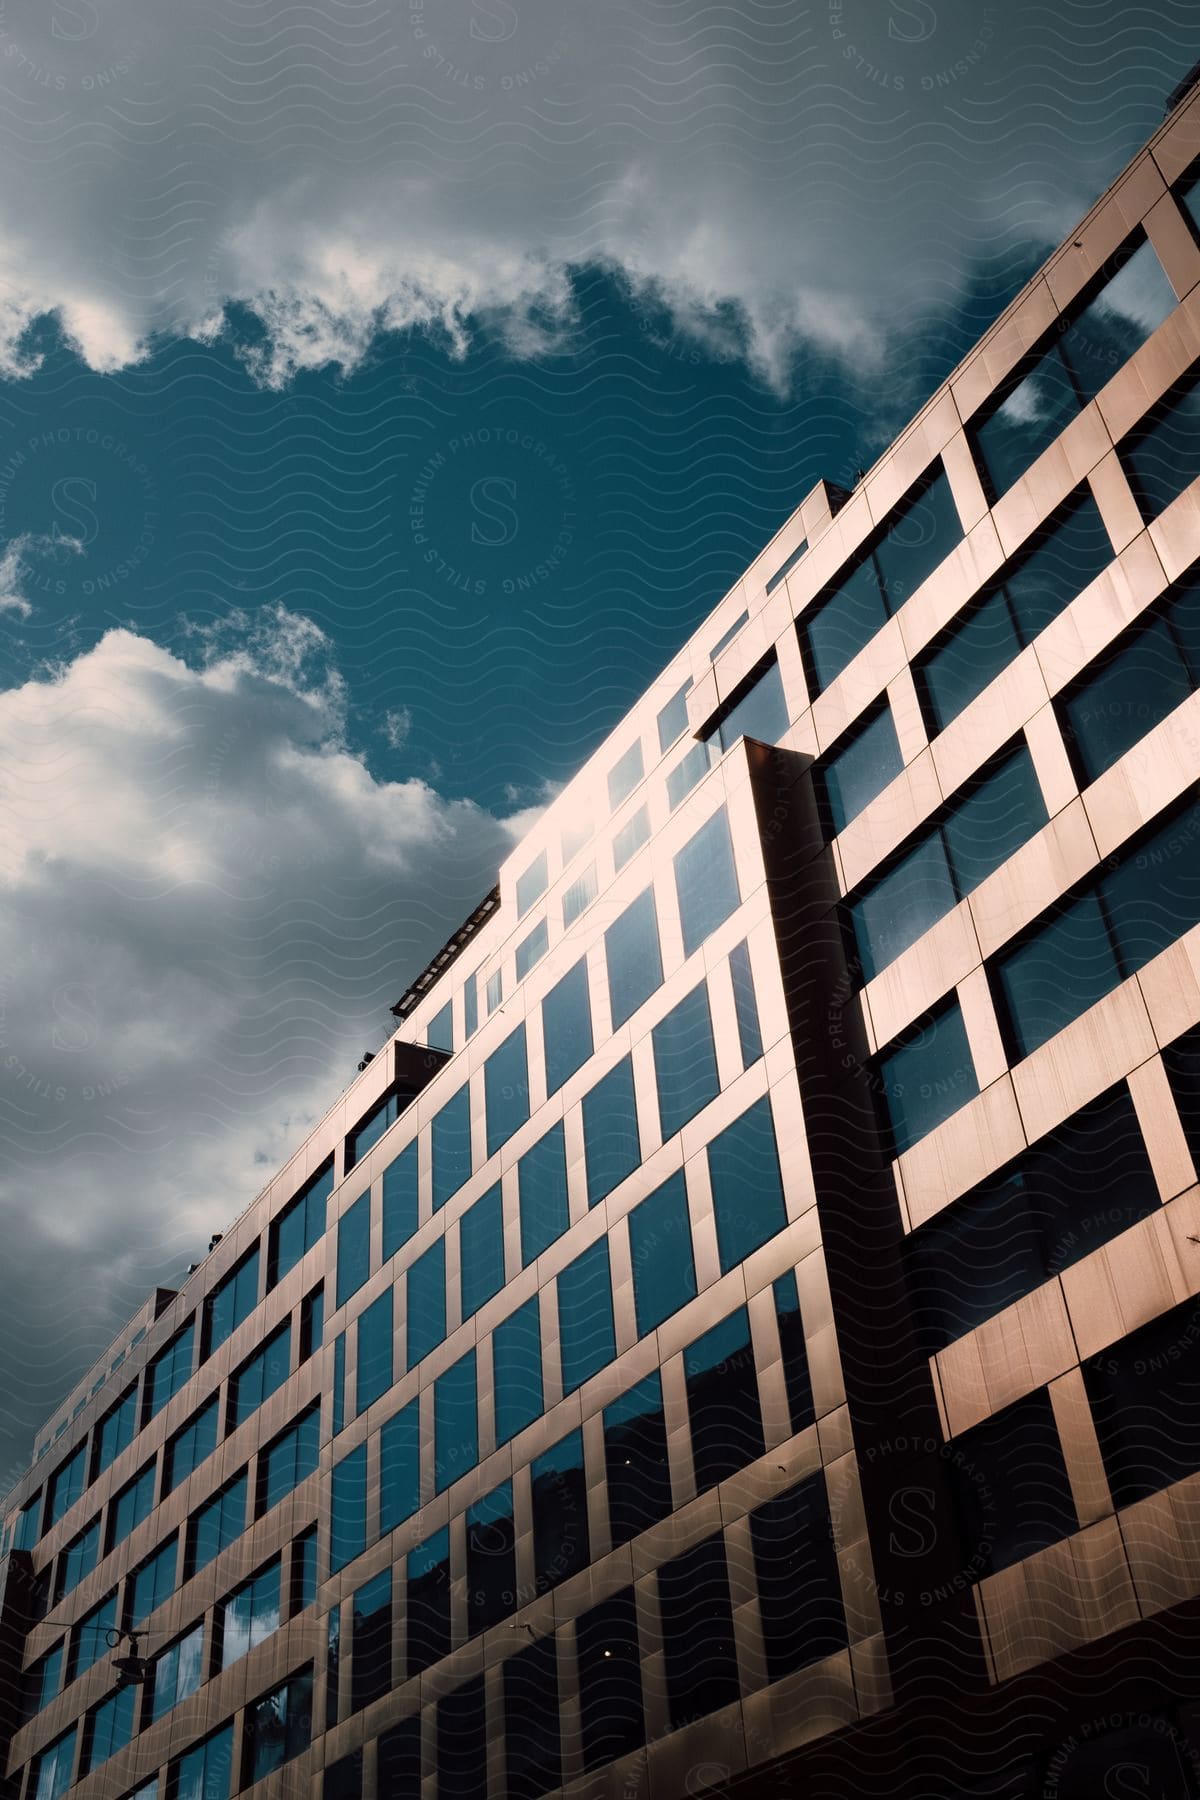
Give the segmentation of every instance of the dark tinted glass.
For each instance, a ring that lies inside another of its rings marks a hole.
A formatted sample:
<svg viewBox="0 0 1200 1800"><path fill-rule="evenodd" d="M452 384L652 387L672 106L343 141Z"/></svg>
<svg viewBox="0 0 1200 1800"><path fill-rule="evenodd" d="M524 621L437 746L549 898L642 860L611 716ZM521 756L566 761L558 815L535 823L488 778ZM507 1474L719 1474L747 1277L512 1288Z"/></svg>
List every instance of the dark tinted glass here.
<svg viewBox="0 0 1200 1800"><path fill-rule="evenodd" d="M742 735L770 744L778 744L789 729L790 722L782 678L777 661L772 660L725 717L717 730L722 750L728 750Z"/></svg>
<svg viewBox="0 0 1200 1800"><path fill-rule="evenodd" d="M248 1482L243 1472L196 1512L191 1523L189 1570L194 1576L245 1530L247 1519Z"/></svg>
<svg viewBox="0 0 1200 1800"><path fill-rule="evenodd" d="M1005 576L1005 584L1024 643L1030 642L1113 560L1114 551L1098 507L1086 489L1034 533L1029 546Z"/></svg>
<svg viewBox="0 0 1200 1800"><path fill-rule="evenodd" d="M379 1736L377 1750L377 1784L379 1794L391 1800L420 1800L422 1774L421 1716L417 1712Z"/></svg>
<svg viewBox="0 0 1200 1800"><path fill-rule="evenodd" d="M145 1379L146 1413L147 1420L155 1415L169 1399L183 1387L190 1377L194 1359L195 1345L195 1322L193 1319L148 1366ZM51 1493L51 1505L55 1504L53 1487Z"/></svg>
<svg viewBox="0 0 1200 1800"><path fill-rule="evenodd" d="M560 1121L518 1161L518 1182L522 1265L529 1264L566 1230L569 1222L564 1127Z"/></svg>
<svg viewBox="0 0 1200 1800"><path fill-rule="evenodd" d="M466 1565L468 1634L474 1635L488 1628L513 1611L517 1605L514 1519L511 1482L505 1482L468 1508L466 1515Z"/></svg>
<svg viewBox="0 0 1200 1800"><path fill-rule="evenodd" d="M271 1335L258 1351L241 1366L232 1379L229 1406L229 1428L242 1423L278 1389L288 1377L291 1357L291 1323L286 1323Z"/></svg>
<svg viewBox="0 0 1200 1800"><path fill-rule="evenodd" d="M1086 681L1060 702L1060 711L1078 768L1085 781L1094 780L1192 693L1193 680L1165 617L1158 617L1137 633L1089 675Z"/></svg>
<svg viewBox="0 0 1200 1800"><path fill-rule="evenodd" d="M770 1100L764 1096L715 1138L706 1147L722 1273L727 1272L786 1225L787 1219Z"/></svg>
<svg viewBox="0 0 1200 1800"><path fill-rule="evenodd" d="M346 1173L355 1166L382 1137L387 1130L396 1122L401 1110L401 1100L397 1093L391 1092L378 1101L359 1121L352 1131L347 1134L345 1145L345 1167Z"/></svg>
<svg viewBox="0 0 1200 1800"><path fill-rule="evenodd" d="M390 1690L391 1683L392 1581L392 1572L388 1567L353 1594L352 1609L351 1712L357 1712Z"/></svg>
<svg viewBox="0 0 1200 1800"><path fill-rule="evenodd" d="M408 1367L413 1368L444 1339L446 1332L446 1316L445 1240L440 1238L410 1267L407 1277L407 1311L406 1334Z"/></svg>
<svg viewBox="0 0 1200 1800"><path fill-rule="evenodd" d="M549 929L548 922L544 917L517 947L515 954L515 968L517 980L522 980L546 953L549 946Z"/></svg>
<svg viewBox="0 0 1200 1800"><path fill-rule="evenodd" d="M437 1211L471 1175L470 1095L468 1086L464 1085L431 1120L431 1148L433 1207Z"/></svg>
<svg viewBox="0 0 1200 1800"><path fill-rule="evenodd" d="M1023 744L956 795L943 824L944 838L960 896L970 893L1048 821L1045 803L1027 747Z"/></svg>
<svg viewBox="0 0 1200 1800"><path fill-rule="evenodd" d="M437 1703L436 1747L438 1778L438 1800L488 1800L486 1707L484 1677L481 1675L461 1685Z"/></svg>
<svg viewBox="0 0 1200 1800"><path fill-rule="evenodd" d="M129 1389L119 1402L105 1415L97 1430L94 1478L104 1471L132 1440L136 1430L137 1418L137 1386Z"/></svg>
<svg viewBox="0 0 1200 1800"><path fill-rule="evenodd" d="M683 1171L678 1171L629 1214L629 1234L638 1335L643 1337L697 1294L689 1215Z"/></svg>
<svg viewBox="0 0 1200 1800"><path fill-rule="evenodd" d="M529 1117L529 1100L525 1026L521 1025L509 1035L484 1065L484 1077L487 1155L492 1156Z"/></svg>
<svg viewBox="0 0 1200 1800"><path fill-rule="evenodd" d="M923 1021L879 1059L881 1093L886 1108L895 1154L901 1154L977 1094L978 1086L960 1009L956 1000Z"/></svg>
<svg viewBox="0 0 1200 1800"><path fill-rule="evenodd" d="M539 1301L536 1295L496 1327L493 1337L493 1377L495 1402L496 1442L501 1445L540 1416L543 1404L540 1318Z"/></svg>
<svg viewBox="0 0 1200 1800"><path fill-rule="evenodd" d="M886 705L846 736L821 765L823 786L833 829L839 833L902 770L903 765L890 707Z"/></svg>
<svg viewBox="0 0 1200 1800"><path fill-rule="evenodd" d="M1064 906L1021 945L1000 959L996 970L1018 1055L1027 1056L1118 985L1122 978L1096 894L1085 894Z"/></svg>
<svg viewBox="0 0 1200 1800"><path fill-rule="evenodd" d="M666 787L669 809L673 812L694 789L712 765L715 751L708 741L694 743L691 748L667 774Z"/></svg>
<svg viewBox="0 0 1200 1800"><path fill-rule="evenodd" d="M794 1272L789 1271L773 1282L773 1294L791 1426L794 1433L806 1429L815 1420L815 1413L803 1320L800 1308L797 1280Z"/></svg>
<svg viewBox="0 0 1200 1800"><path fill-rule="evenodd" d="M576 1627L576 1646L583 1759L585 1769L592 1770L643 1745L645 1730L641 1683L641 1666L633 1589L628 1587L579 1617Z"/></svg>
<svg viewBox="0 0 1200 1800"><path fill-rule="evenodd" d="M380 1533L386 1533L409 1518L418 1508L420 1500L419 1467L420 1438L418 1401L413 1400L383 1426L380 1435Z"/></svg>
<svg viewBox="0 0 1200 1800"><path fill-rule="evenodd" d="M448 1528L444 1528L409 1552L407 1561L406 1610L407 1644L407 1671L410 1679L449 1652L451 1641L451 1590Z"/></svg>
<svg viewBox="0 0 1200 1800"><path fill-rule="evenodd" d="M312 1708L312 1674L305 1672L291 1677L287 1683L247 1707L244 1719L244 1748L246 1779L249 1784L261 1779L308 1749L311 1738Z"/></svg>
<svg viewBox="0 0 1200 1800"><path fill-rule="evenodd" d="M1200 1029L1193 1029L1176 1040L1163 1051L1163 1060L1193 1161L1200 1168Z"/></svg>
<svg viewBox="0 0 1200 1800"><path fill-rule="evenodd" d="M1200 921L1200 804L1195 804L1172 816L1150 836L1122 852L1119 866L1100 883L1100 895L1124 977L1131 975Z"/></svg>
<svg viewBox="0 0 1200 1800"><path fill-rule="evenodd" d="M639 740L633 744L618 760L609 773L607 780L610 810L615 810L643 778L644 769L641 745Z"/></svg>
<svg viewBox="0 0 1200 1800"><path fill-rule="evenodd" d="M474 1465L478 1458L478 1443L475 1351L470 1351L434 1382L435 1491L439 1493Z"/></svg>
<svg viewBox="0 0 1200 1800"><path fill-rule="evenodd" d="M688 724L687 696L692 686L692 681L690 677L657 715L657 729L660 752L665 754L684 732Z"/></svg>
<svg viewBox="0 0 1200 1800"><path fill-rule="evenodd" d="M337 1230L337 1264L336 1303L339 1308L364 1284L370 1272L370 1195L368 1191L340 1217Z"/></svg>
<svg viewBox="0 0 1200 1800"><path fill-rule="evenodd" d="M329 1563L330 1573L334 1573L362 1553L366 1545L366 1509L367 1497L366 1448L365 1442L334 1464L331 1473L330 1498L330 1544Z"/></svg>
<svg viewBox="0 0 1200 1800"><path fill-rule="evenodd" d="M643 804L615 834L613 840L614 869L618 873L637 851L649 839L650 828L647 808Z"/></svg>
<svg viewBox="0 0 1200 1800"><path fill-rule="evenodd" d="M542 850L522 875L517 878L515 886L517 911L518 917L522 917L546 889L548 882L547 852Z"/></svg>
<svg viewBox="0 0 1200 1800"><path fill-rule="evenodd" d="M580 961L546 996L542 1004L542 1020L548 1094L553 1094L592 1055L593 1047L587 967L586 961Z"/></svg>
<svg viewBox="0 0 1200 1800"><path fill-rule="evenodd" d="M1128 1506L1200 1470L1200 1306L1191 1298L1126 1337L1084 1365L1084 1377L1114 1505L1119 1509Z"/></svg>
<svg viewBox="0 0 1200 1800"><path fill-rule="evenodd" d="M931 475L893 511L886 531L874 552L888 612L894 614L963 538L962 526L947 478L939 460Z"/></svg>
<svg viewBox="0 0 1200 1800"><path fill-rule="evenodd" d="M557 1284L562 1387L568 1395L615 1356L614 1327L607 1239L601 1238L566 1267L559 1276Z"/></svg>
<svg viewBox="0 0 1200 1800"><path fill-rule="evenodd" d="M268 1284L273 1285L285 1275L320 1238L326 1229L327 1203L333 1187L333 1171L331 1166L315 1175L272 1224L270 1235L271 1248Z"/></svg>
<svg viewBox="0 0 1200 1800"><path fill-rule="evenodd" d="M388 1261L416 1231L419 1216L418 1181L418 1145L414 1139L384 1170L382 1180L383 1260Z"/></svg>
<svg viewBox="0 0 1200 1800"><path fill-rule="evenodd" d="M460 1254L463 1319L468 1318L501 1289L504 1283L504 1249L502 1191L498 1183L463 1215L460 1225Z"/></svg>
<svg viewBox="0 0 1200 1800"><path fill-rule="evenodd" d="M671 1511L671 1491L661 1379L656 1372L634 1386L604 1411L604 1434L611 1537L614 1544L624 1543L666 1516Z"/></svg>
<svg viewBox="0 0 1200 1800"><path fill-rule="evenodd" d="M320 1434L320 1411L317 1405L309 1408L302 1416L262 1452L259 1470L259 1508L264 1512L270 1509L315 1471L318 1465Z"/></svg>
<svg viewBox="0 0 1200 1800"><path fill-rule="evenodd" d="M701 982L652 1029L652 1041L663 1140L673 1136L719 1093L720 1089L706 982Z"/></svg>
<svg viewBox="0 0 1200 1800"><path fill-rule="evenodd" d="M1152 522L1200 472L1200 386L1194 377L1176 386L1152 414L1151 418L1120 446L1119 456L1128 473L1144 519Z"/></svg>
<svg viewBox="0 0 1200 1800"><path fill-rule="evenodd" d="M1078 1521L1047 1390L1040 1389L955 1439L948 1467L959 1514L964 1566L981 1576L1003 1569L1078 1530Z"/></svg>
<svg viewBox="0 0 1200 1800"><path fill-rule="evenodd" d="M587 1565L589 1540L582 1432L577 1429L540 1456L531 1465L535 1584L539 1594L545 1592Z"/></svg>
<svg viewBox="0 0 1200 1800"><path fill-rule="evenodd" d="M819 1473L761 1505L750 1514L750 1529L769 1677L772 1681L846 1648L847 1638L834 1534L831 1526L824 1476Z"/></svg>
<svg viewBox="0 0 1200 1800"><path fill-rule="evenodd" d="M661 1567L657 1578L662 1623L670 1723L675 1729L734 1702L739 1696L738 1671L723 1537L718 1533Z"/></svg>
<svg viewBox="0 0 1200 1800"><path fill-rule="evenodd" d="M743 941L731 950L729 959L733 988L740 1048L744 1067L748 1068L762 1055L763 1047L751 962L747 943Z"/></svg>
<svg viewBox="0 0 1200 1800"><path fill-rule="evenodd" d="M756 1369L746 1309L742 1307L687 1348L684 1359L694 1473L698 1492L703 1492L763 1454L764 1445Z"/></svg>
<svg viewBox="0 0 1200 1800"><path fill-rule="evenodd" d="M674 857L673 864L685 957L690 955L739 907L740 895L726 810L723 806Z"/></svg>
<svg viewBox="0 0 1200 1800"><path fill-rule="evenodd" d="M426 1029L425 1040L430 1047L448 1052L454 1052L453 1033L453 1008L451 1002L447 1002L429 1022Z"/></svg>
<svg viewBox="0 0 1200 1800"><path fill-rule="evenodd" d="M993 498L1005 492L1060 433L1080 409L1082 401L1067 368L1055 347L1051 347L1021 380L1001 406L973 425L971 432Z"/></svg>
<svg viewBox="0 0 1200 1800"><path fill-rule="evenodd" d="M47 1527L59 1521L82 1494L86 1484L86 1446L81 1446L55 1473L50 1484L47 1514Z"/></svg>
<svg viewBox="0 0 1200 1800"><path fill-rule="evenodd" d="M924 657L916 669L935 731L943 729L1021 652L1023 645L1006 591L999 587L969 609L938 647Z"/></svg>
<svg viewBox="0 0 1200 1800"><path fill-rule="evenodd" d="M108 1547L110 1551L150 1514L154 1501L155 1467L152 1462L121 1489L111 1505L108 1529ZM211 1412L215 1442L216 1409L214 1405Z"/></svg>
<svg viewBox="0 0 1200 1800"><path fill-rule="evenodd" d="M551 1635L508 1658L503 1665L503 1685L506 1749L506 1794L510 1800L533 1800L560 1784L559 1703L555 1638Z"/></svg>
<svg viewBox="0 0 1200 1800"><path fill-rule="evenodd" d="M358 1324L358 1359L356 1385L356 1411L361 1413L391 1386L393 1378L393 1291L389 1286L360 1316Z"/></svg>
<svg viewBox="0 0 1200 1800"><path fill-rule="evenodd" d="M850 905L849 910L864 978L870 981L957 904L957 896L941 831L937 829L910 849Z"/></svg>
<svg viewBox="0 0 1200 1800"><path fill-rule="evenodd" d="M605 933L605 951L613 1029L624 1023L662 983L662 972L657 919L653 889L649 887L631 903Z"/></svg>
<svg viewBox="0 0 1200 1800"><path fill-rule="evenodd" d="M886 622L889 616L874 557L868 554L842 578L831 594L811 610L801 621L801 633L810 675L817 692L823 691L845 668Z"/></svg>
<svg viewBox="0 0 1200 1800"><path fill-rule="evenodd" d="M588 1200L594 1206L640 1164L640 1149L631 1058L625 1057L584 1097L582 1108Z"/></svg>

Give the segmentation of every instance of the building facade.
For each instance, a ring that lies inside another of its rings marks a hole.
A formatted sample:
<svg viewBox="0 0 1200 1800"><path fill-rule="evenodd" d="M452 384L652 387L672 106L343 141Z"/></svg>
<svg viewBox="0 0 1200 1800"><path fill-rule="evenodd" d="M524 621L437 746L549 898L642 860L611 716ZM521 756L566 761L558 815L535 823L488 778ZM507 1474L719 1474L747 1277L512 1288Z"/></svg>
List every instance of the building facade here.
<svg viewBox="0 0 1200 1800"><path fill-rule="evenodd" d="M396 1006L396 1033L178 1292L158 1291L51 1423L5 1511L0 1620L7 1788L12 1800L276 1800L478 1800L701 1795L1200 1796L1200 151L1200 97L1188 98L851 495L821 484L500 870L498 885Z"/></svg>

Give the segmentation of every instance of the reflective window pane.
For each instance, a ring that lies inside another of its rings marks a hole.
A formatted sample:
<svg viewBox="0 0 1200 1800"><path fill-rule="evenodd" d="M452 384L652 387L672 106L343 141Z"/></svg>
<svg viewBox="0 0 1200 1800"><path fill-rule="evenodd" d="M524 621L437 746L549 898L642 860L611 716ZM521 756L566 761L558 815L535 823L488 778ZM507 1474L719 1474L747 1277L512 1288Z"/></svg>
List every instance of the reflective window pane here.
<svg viewBox="0 0 1200 1800"><path fill-rule="evenodd" d="M664 1141L677 1133L720 1092L707 985L702 981L652 1029L652 1041L661 1128Z"/></svg>
<svg viewBox="0 0 1200 1800"><path fill-rule="evenodd" d="M765 1453L756 1368L747 1312L743 1307L704 1334L684 1351L684 1359L694 1476L698 1492L704 1492Z"/></svg>
<svg viewBox="0 0 1200 1800"><path fill-rule="evenodd" d="M435 1491L440 1493L461 1475L474 1466L478 1459L476 1372L476 1352L470 1351L434 1382L434 1421Z"/></svg>
<svg viewBox="0 0 1200 1800"><path fill-rule="evenodd" d="M413 1400L383 1426L380 1435L380 1534L386 1534L417 1512L420 1501L420 1452L419 1401Z"/></svg>
<svg viewBox="0 0 1200 1800"><path fill-rule="evenodd" d="M902 771L903 765L890 707L885 705L861 725L853 729L820 765L822 785L834 831L840 832Z"/></svg>
<svg viewBox="0 0 1200 1800"><path fill-rule="evenodd" d="M526 1265L537 1257L566 1230L569 1223L564 1125L560 1121L518 1161L518 1180L522 1265Z"/></svg>
<svg viewBox="0 0 1200 1800"><path fill-rule="evenodd" d="M594 1206L640 1164L640 1149L631 1058L625 1057L584 1097L582 1108L588 1200Z"/></svg>
<svg viewBox="0 0 1200 1800"><path fill-rule="evenodd" d="M959 1005L955 1000L915 1026L879 1058L879 1076L895 1154L901 1154L977 1094L978 1086Z"/></svg>
<svg viewBox="0 0 1200 1800"><path fill-rule="evenodd" d="M364 1284L370 1272L370 1196L369 1191L353 1204L339 1219L337 1231L337 1266L336 1303L339 1308Z"/></svg>
<svg viewBox="0 0 1200 1800"><path fill-rule="evenodd" d="M722 806L674 857L673 864L685 956L689 956L739 907L740 895L726 810Z"/></svg>
<svg viewBox="0 0 1200 1800"><path fill-rule="evenodd" d="M770 1101L764 1096L708 1144L707 1155L722 1273L727 1272L786 1225L787 1218Z"/></svg>
<svg viewBox="0 0 1200 1800"><path fill-rule="evenodd" d="M447 1309L446 1302L445 1240L439 1239L409 1267L406 1280L406 1344L407 1366L412 1369L443 1340L446 1334Z"/></svg>
<svg viewBox="0 0 1200 1800"><path fill-rule="evenodd" d="M773 659L726 715L717 729L721 750L728 750L740 737L745 736L773 745L778 744L788 731L790 724L788 707L778 662Z"/></svg>
<svg viewBox="0 0 1200 1800"><path fill-rule="evenodd" d="M384 1169L382 1179L383 1261L388 1261L409 1239L417 1229L419 1216L418 1175L418 1146L415 1139Z"/></svg>
<svg viewBox="0 0 1200 1800"><path fill-rule="evenodd" d="M460 1225L460 1254L462 1318L469 1318L489 1299L499 1292L504 1283L504 1244L502 1191L498 1183L463 1215Z"/></svg>
<svg viewBox="0 0 1200 1800"><path fill-rule="evenodd" d="M557 1284L562 1384L564 1393L568 1395L615 1356L615 1344L610 1272L607 1239L601 1238L566 1267L559 1276Z"/></svg>
<svg viewBox="0 0 1200 1800"><path fill-rule="evenodd" d="M614 1545L625 1543L669 1514L672 1502L665 1417L660 1374L656 1372L642 1380L606 1408L603 1415L607 1488L611 1537Z"/></svg>
<svg viewBox="0 0 1200 1800"><path fill-rule="evenodd" d="M393 1378L393 1289L389 1287L358 1317L358 1351L355 1413L362 1413L391 1386Z"/></svg>
<svg viewBox="0 0 1200 1800"><path fill-rule="evenodd" d="M634 742L618 760L609 773L607 781L610 810L614 811L642 780L644 772L641 742Z"/></svg>
<svg viewBox="0 0 1200 1800"><path fill-rule="evenodd" d="M697 1294L690 1225L683 1171L678 1171L629 1214L629 1232L638 1334L643 1337Z"/></svg>
<svg viewBox="0 0 1200 1800"><path fill-rule="evenodd" d="M593 1053L593 1044L587 964L583 959L546 994L542 1006L542 1021L548 1095L552 1095Z"/></svg>
<svg viewBox="0 0 1200 1800"><path fill-rule="evenodd" d="M612 1021L614 1029L624 1023L662 983L662 972L657 919L653 890L647 887L606 931L604 938Z"/></svg>
<svg viewBox="0 0 1200 1800"><path fill-rule="evenodd" d="M510 1034L484 1063L484 1082L487 1156L492 1156L529 1117L529 1096L525 1028L523 1023Z"/></svg>
<svg viewBox="0 0 1200 1800"><path fill-rule="evenodd" d="M539 1302L536 1294L496 1327L493 1337L493 1385L494 1389L496 1442L502 1445L540 1416L543 1404L541 1331Z"/></svg>
<svg viewBox="0 0 1200 1800"><path fill-rule="evenodd" d="M431 1122L431 1147L433 1207L437 1211L472 1175L469 1086L464 1085L434 1116Z"/></svg>
<svg viewBox="0 0 1200 1800"><path fill-rule="evenodd" d="M1064 906L1032 936L998 961L997 977L1018 1053L1027 1056L1118 985L1122 978L1097 897L1087 893Z"/></svg>

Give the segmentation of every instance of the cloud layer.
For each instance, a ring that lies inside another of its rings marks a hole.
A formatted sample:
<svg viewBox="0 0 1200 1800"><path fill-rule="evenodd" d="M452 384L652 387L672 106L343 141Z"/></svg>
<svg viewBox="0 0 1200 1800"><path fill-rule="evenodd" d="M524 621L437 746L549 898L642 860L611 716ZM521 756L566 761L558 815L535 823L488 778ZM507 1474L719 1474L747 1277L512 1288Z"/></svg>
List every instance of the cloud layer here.
<svg viewBox="0 0 1200 1800"><path fill-rule="evenodd" d="M342 742L346 698L318 629L280 610L224 626L219 638L198 639L192 664L122 629L52 676L0 695L0 1139L6 1148L0 1188L6 1255L0 1262L0 1366L24 1369L23 1393L0 1414L0 1478L14 1470L17 1447L156 1281L170 1285L244 1206L351 1077L361 1052L384 1041L390 1001L493 881L496 868L527 816L503 824L468 802L447 802L422 781L379 783Z"/></svg>
<svg viewBox="0 0 1200 1800"><path fill-rule="evenodd" d="M1065 230L1151 126L1200 23L1196 0L1167 0L1152 12L1104 0L1063 0L1054 8L989 0L749 0L705 6L672 0L321 0L299 8L278 0L5 0L0 15L0 137L10 175L0 199L0 349L10 374L35 365L30 322L51 311L92 367L115 370L137 359L155 333L218 334L230 300L248 307L260 329L247 354L260 380L283 385L299 368L357 365L382 333L421 326L458 347L482 321L521 355L536 355L574 325L571 270L605 263L721 354L746 354L766 380L785 385L798 348L815 343L873 376L912 320L952 301L973 258Z"/></svg>

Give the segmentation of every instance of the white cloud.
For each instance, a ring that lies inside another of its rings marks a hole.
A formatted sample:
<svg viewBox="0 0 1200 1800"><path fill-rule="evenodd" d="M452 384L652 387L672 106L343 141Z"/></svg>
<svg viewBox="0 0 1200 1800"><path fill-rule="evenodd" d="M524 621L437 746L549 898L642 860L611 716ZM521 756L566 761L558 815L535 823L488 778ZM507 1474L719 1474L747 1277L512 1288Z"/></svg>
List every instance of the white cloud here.
<svg viewBox="0 0 1200 1800"><path fill-rule="evenodd" d="M411 732L413 722L411 711L406 705L386 712L382 726L379 728L392 750L400 750L407 742Z"/></svg>
<svg viewBox="0 0 1200 1800"><path fill-rule="evenodd" d="M32 563L38 560L52 560L65 556L82 554L83 544L78 538L57 534L53 536L24 533L10 540L0 554L0 612L11 612L22 618L28 618L33 610L32 602L20 591L26 585Z"/></svg>
<svg viewBox="0 0 1200 1800"><path fill-rule="evenodd" d="M619 270L636 294L669 307L676 326L783 385L797 346L813 343L876 380L883 348L901 343L909 323L951 303L974 256L1059 232L1148 131L1179 66L1196 0L1166 0L1158 21L1139 20L1136 58L1120 55L1123 11L1116 0L1097 0L1070 35L1047 32L1037 13L978 0L933 7L916 0L842 0L809 8L751 4L646 9L629 0L405 0L370 10L264 2L245 13L161 0L6 0L0 22L0 126L10 173L0 198L0 359L13 375L36 363L24 328L48 310L95 369L126 367L163 331L211 340L231 299L256 312L264 333L245 353L260 381L280 386L301 369L356 366L381 332L420 326L461 350L476 319L500 329L514 353L535 357L574 325L570 270L591 260Z"/></svg>
<svg viewBox="0 0 1200 1800"><path fill-rule="evenodd" d="M89 653L0 697L0 1121L7 1153L0 1183L6 1254L0 1265L0 1367L21 1367L20 1384L4 1381L0 1436L11 1444L35 1426L157 1280L170 1285L238 1213L352 1076L361 1053L387 1037L390 1002L492 884L497 866L530 816L500 822L470 802L446 800L423 781L379 782L344 744L346 697L318 627L280 609L250 615L198 640L194 664L127 630L112 631Z"/></svg>

